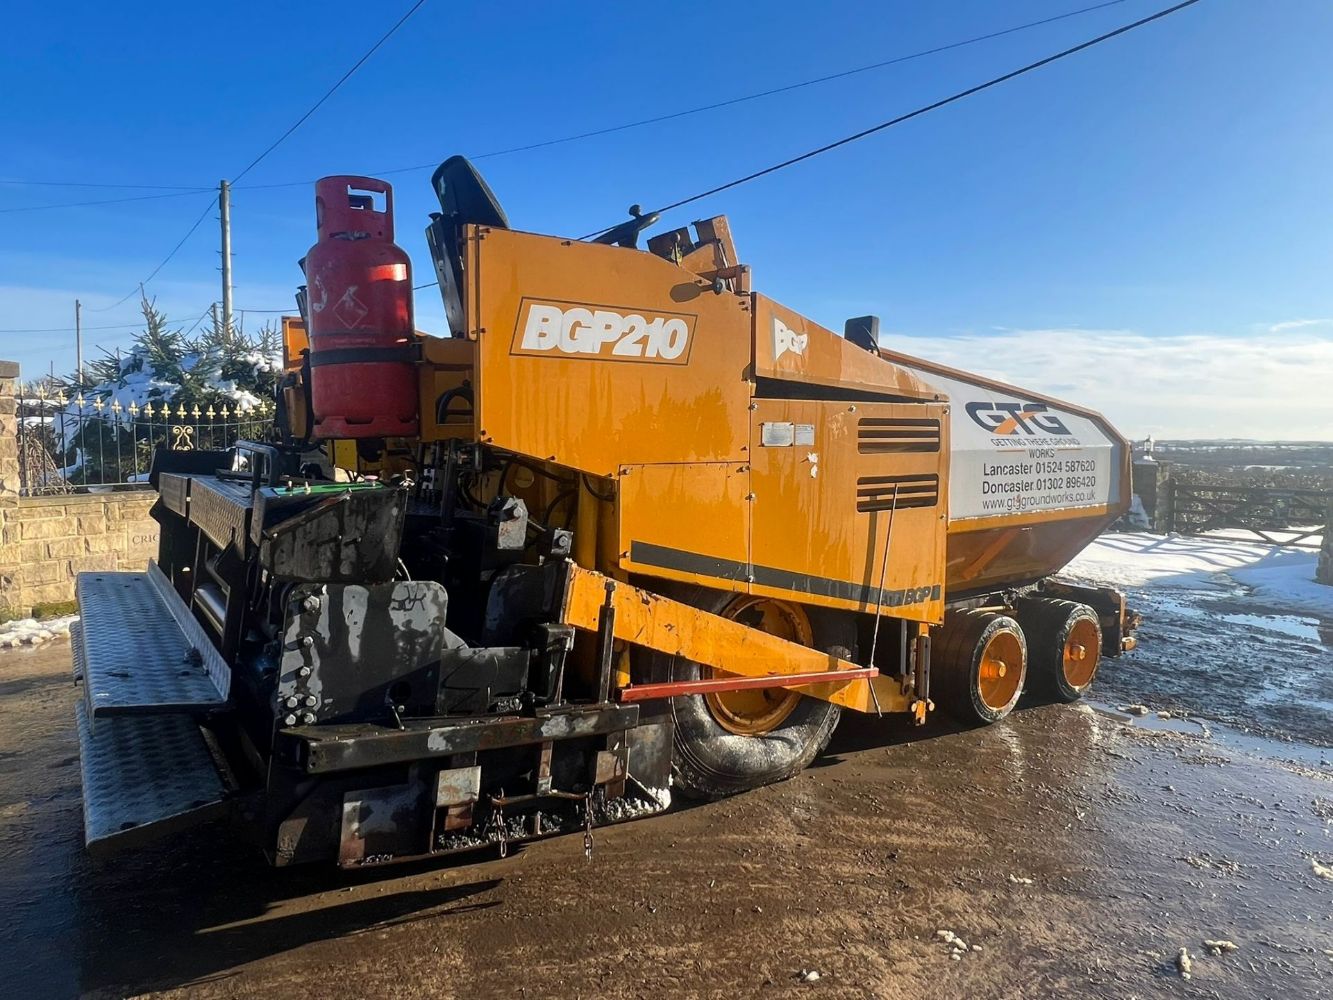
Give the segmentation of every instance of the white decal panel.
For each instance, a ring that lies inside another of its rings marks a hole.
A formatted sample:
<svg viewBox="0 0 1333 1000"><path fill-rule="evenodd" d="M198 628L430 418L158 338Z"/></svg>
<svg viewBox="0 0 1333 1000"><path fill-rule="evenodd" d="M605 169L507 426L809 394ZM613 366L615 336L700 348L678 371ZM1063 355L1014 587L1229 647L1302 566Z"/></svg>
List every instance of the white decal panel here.
<svg viewBox="0 0 1333 1000"><path fill-rule="evenodd" d="M950 519L962 519L1106 505L1120 494L1120 444L1091 419L1055 404L1034 400L1018 392L997 389L917 369L926 381L949 394L951 455L949 498Z"/></svg>
<svg viewBox="0 0 1333 1000"><path fill-rule="evenodd" d="M695 330L695 315L655 312L618 306L539 300L525 298L521 301L510 353L517 355L580 358L599 360L680 365L688 363Z"/></svg>
<svg viewBox="0 0 1333 1000"><path fill-rule="evenodd" d="M775 362L788 352L799 355L804 355L809 339L809 334L798 334L785 325L781 320L773 316L773 358Z"/></svg>

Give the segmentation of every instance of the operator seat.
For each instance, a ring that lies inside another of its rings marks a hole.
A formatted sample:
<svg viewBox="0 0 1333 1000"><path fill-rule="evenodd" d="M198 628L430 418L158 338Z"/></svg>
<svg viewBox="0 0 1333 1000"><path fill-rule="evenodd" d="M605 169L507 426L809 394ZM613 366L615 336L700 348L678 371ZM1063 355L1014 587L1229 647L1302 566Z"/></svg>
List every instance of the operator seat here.
<svg viewBox="0 0 1333 1000"><path fill-rule="evenodd" d="M472 164L464 156L453 156L444 161L433 173L431 181L441 207L441 213L431 213L431 221L426 230L426 237L434 264L450 331L455 338L466 336L465 314L462 297L463 279L459 235L462 225L473 224L505 229L510 228L507 217L491 189Z"/></svg>

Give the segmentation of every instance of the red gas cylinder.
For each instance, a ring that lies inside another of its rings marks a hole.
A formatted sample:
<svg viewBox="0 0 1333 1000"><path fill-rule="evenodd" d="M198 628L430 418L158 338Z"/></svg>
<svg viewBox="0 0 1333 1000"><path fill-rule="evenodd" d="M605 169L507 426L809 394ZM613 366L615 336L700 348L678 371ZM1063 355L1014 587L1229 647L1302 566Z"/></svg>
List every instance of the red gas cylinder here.
<svg viewBox="0 0 1333 1000"><path fill-rule="evenodd" d="M318 241L306 257L312 401L314 412L314 437L323 439L413 436L418 432L418 388L412 343L414 332L411 270L408 255L393 243L393 198L391 185L376 179L354 176L333 176L316 181ZM375 195L383 196L384 211L375 211Z"/></svg>

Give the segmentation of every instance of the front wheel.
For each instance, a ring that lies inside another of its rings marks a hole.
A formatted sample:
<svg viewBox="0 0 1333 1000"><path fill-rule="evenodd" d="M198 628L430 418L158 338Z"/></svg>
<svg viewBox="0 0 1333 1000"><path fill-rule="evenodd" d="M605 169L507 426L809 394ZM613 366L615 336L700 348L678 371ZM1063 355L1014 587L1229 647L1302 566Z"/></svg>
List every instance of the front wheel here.
<svg viewBox="0 0 1333 1000"><path fill-rule="evenodd" d="M1005 615L980 610L950 611L946 616L940 638L933 652L931 666L931 691L950 714L966 723L989 724L998 721L1010 713L1022 694L1027 673L1027 647L1023 632L1015 620Z"/></svg>
<svg viewBox="0 0 1333 1000"><path fill-rule="evenodd" d="M690 798L713 800L791 777L806 767L826 748L839 718L839 706L783 688L766 688L683 696L670 699L670 715L674 724L673 787ZM694 588L675 598L704 610L793 642L848 657L855 632L846 617L774 599ZM677 680L709 679L716 675L712 668L682 659L652 653L650 667L654 678Z"/></svg>

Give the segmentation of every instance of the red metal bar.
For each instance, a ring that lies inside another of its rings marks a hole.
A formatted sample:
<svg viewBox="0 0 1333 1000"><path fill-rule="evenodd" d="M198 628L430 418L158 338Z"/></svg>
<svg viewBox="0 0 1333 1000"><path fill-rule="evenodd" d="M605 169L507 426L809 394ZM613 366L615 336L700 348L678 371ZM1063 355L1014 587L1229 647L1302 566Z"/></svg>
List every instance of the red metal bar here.
<svg viewBox="0 0 1333 1000"><path fill-rule="evenodd" d="M844 682L875 677L880 673L876 667L757 677L737 676L702 680L680 681L633 685L618 692L618 700L623 702L715 692L761 688L792 688L830 682Z"/></svg>

